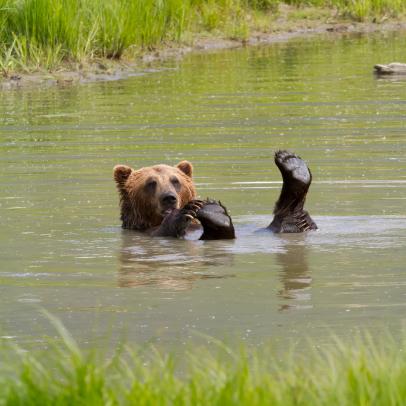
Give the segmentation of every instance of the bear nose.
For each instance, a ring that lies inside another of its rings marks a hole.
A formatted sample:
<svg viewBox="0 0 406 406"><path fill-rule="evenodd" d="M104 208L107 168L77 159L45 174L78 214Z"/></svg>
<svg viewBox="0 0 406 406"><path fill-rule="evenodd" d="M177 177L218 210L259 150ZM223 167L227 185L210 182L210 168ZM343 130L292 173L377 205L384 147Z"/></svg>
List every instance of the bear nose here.
<svg viewBox="0 0 406 406"><path fill-rule="evenodd" d="M161 201L165 206L175 205L177 201L177 197L174 193L170 192L166 193L161 196Z"/></svg>

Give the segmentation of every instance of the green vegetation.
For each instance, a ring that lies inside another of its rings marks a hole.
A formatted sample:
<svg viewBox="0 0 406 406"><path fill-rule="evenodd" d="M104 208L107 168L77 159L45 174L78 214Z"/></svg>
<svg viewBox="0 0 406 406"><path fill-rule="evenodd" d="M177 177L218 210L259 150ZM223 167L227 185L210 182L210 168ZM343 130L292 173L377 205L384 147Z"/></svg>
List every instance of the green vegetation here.
<svg viewBox="0 0 406 406"><path fill-rule="evenodd" d="M402 0L285 0L286 3L299 6L304 5L311 5L319 7L334 7L342 16L346 16L354 19L358 21L363 21L368 18L375 19L383 17L397 17L406 11L406 3Z"/></svg>
<svg viewBox="0 0 406 406"><path fill-rule="evenodd" d="M43 353L31 354L16 347L17 360L3 364L10 350L1 349L0 376L0 405L175 405L313 405L339 406L352 405L406 405L406 343L399 345L389 338L379 344L367 337L353 341L350 348L345 346L339 341L322 351L316 351L300 356L297 351L278 359L264 346L254 351L242 347L236 354L221 343L212 341L211 352L195 348L186 357L188 361L177 365L171 356L164 356L151 347L138 351L125 347L107 360L102 360L93 354L84 354L61 324L53 320L63 339L59 346L55 345ZM217 355L213 356L213 347L217 349Z"/></svg>
<svg viewBox="0 0 406 406"><path fill-rule="evenodd" d="M53 70L67 63L72 66L99 58L124 59L132 59L141 53L169 42L191 41L197 33L210 32L216 36L243 39L248 37L253 30L271 31L281 3L289 4L293 7L313 6L328 9L337 16L342 16L362 21L369 18L394 17L406 12L406 1L400 0L191 0L0 0L0 69L5 77L14 71Z"/></svg>
<svg viewBox="0 0 406 406"><path fill-rule="evenodd" d="M0 0L0 30L1 68L4 74L17 68L24 69L55 68L63 62L79 62L93 58L121 58L125 52L131 58L142 50L154 48L164 41L179 41L186 32L205 30L213 30L220 27L228 32L231 37L246 30L244 21L247 9L264 10L272 5L266 0L206 0L86 0ZM236 33L232 32L236 26Z"/></svg>

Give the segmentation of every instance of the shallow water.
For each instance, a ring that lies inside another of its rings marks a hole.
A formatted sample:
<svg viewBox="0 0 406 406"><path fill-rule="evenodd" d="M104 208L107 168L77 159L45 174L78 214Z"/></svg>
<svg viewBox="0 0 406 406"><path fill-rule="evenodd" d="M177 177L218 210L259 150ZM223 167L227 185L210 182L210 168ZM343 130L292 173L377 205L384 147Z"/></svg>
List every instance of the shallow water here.
<svg viewBox="0 0 406 406"><path fill-rule="evenodd" d="M367 329L376 335L388 331L398 335L406 321L406 210L406 80L401 78L378 79L372 75L372 64L401 60L406 46L405 35L381 34L372 36L328 37L294 41L270 46L187 56L182 62L171 61L143 75L120 81L91 83L72 87L32 88L3 92L0 101L0 237L1 257L0 280L0 336L27 345L36 345L55 332L39 309L43 307L61 319L81 344L104 346L109 340L150 341L174 348L201 338L201 333L220 338L244 339L251 343L300 341L307 336L322 344L333 334L349 338L359 329ZM185 158L193 162L199 194L220 199L232 212L239 238L235 241L204 242L151 238L121 229L118 218L118 199L112 179L112 166L124 162L136 168L160 162L174 164ZM253 232L271 221L271 212L280 188L280 176L272 161L273 151L289 147L308 161L314 178L306 206L318 224L320 231L297 235L276 235Z"/></svg>

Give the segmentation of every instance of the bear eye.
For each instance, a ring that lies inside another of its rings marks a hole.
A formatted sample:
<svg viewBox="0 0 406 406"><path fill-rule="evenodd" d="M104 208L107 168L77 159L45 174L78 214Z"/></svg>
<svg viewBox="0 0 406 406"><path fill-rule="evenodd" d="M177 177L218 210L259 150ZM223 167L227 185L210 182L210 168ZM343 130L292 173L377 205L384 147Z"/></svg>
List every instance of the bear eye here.
<svg viewBox="0 0 406 406"><path fill-rule="evenodd" d="M145 186L146 188L146 189L150 190L154 190L156 188L157 184L158 183L154 180L150 180L148 181L147 181Z"/></svg>
<svg viewBox="0 0 406 406"><path fill-rule="evenodd" d="M180 185L180 180L179 182L178 178L174 177L172 178L171 179L171 183L176 187Z"/></svg>

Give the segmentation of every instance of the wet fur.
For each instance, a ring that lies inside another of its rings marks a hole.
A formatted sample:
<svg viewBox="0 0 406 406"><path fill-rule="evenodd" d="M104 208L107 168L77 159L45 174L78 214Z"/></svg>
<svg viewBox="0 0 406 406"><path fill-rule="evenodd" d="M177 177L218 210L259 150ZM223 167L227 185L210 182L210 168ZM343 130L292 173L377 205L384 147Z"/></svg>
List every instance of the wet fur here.
<svg viewBox="0 0 406 406"><path fill-rule="evenodd" d="M120 207L122 224L123 228L144 231L150 230L159 226L162 222L164 217L159 212L159 194L163 191L170 191L175 193L178 197L177 208L181 208L196 197L196 192L194 184L192 180L192 165L186 161L182 161L177 166L173 167L166 165L158 165L150 167L146 167L136 170L124 165L117 165L114 169L114 177L120 197ZM145 187L147 180L151 178L157 179L157 190L155 194L148 193ZM170 183L170 176L175 176L179 179L181 187L179 191L175 191L173 186Z"/></svg>

